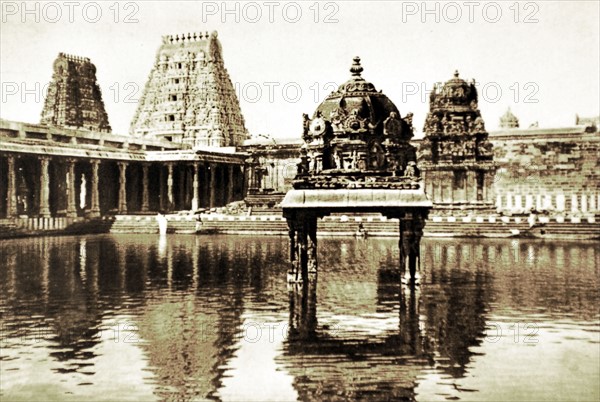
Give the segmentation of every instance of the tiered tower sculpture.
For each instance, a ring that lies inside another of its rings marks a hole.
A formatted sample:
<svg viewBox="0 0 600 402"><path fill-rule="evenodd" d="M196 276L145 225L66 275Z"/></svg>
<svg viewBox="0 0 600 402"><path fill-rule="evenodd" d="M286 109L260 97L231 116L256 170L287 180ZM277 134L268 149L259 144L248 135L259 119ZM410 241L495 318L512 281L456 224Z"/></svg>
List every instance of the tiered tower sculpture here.
<svg viewBox="0 0 600 402"><path fill-rule="evenodd" d="M478 96L474 79L470 84L460 78L457 70L452 78L441 87L436 85L430 96L430 111L427 116L424 129L425 137L419 150L419 163L427 186L426 190L429 198L433 201L435 214L444 215L468 215L475 211L482 212L493 212L493 202L492 185L496 167L493 161L492 145L489 141L484 122L478 107Z"/></svg>
<svg viewBox="0 0 600 402"><path fill-rule="evenodd" d="M193 33L164 36L162 44L157 53L155 64L149 76L146 86L130 128L130 133L135 136L151 136L188 144L195 148L204 147L217 147L241 145L248 135L234 87L224 66L220 42L217 38L217 32Z"/></svg>
<svg viewBox="0 0 600 402"><path fill-rule="evenodd" d="M59 53L53 67L54 71L51 83L50 83L41 116L41 123L43 124L69 128L86 129L103 132L111 132L107 114L103 103L101 90L96 79L96 67L91 63L90 59L76 56Z"/></svg>

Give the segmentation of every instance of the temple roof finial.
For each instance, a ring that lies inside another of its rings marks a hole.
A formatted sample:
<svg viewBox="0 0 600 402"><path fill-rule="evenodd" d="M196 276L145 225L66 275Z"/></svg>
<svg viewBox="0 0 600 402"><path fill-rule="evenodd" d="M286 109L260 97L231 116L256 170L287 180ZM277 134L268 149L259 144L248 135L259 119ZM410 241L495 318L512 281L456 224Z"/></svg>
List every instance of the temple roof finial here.
<svg viewBox="0 0 600 402"><path fill-rule="evenodd" d="M360 64L360 57L357 56L353 58L353 63L350 69L352 76L356 77L360 77L363 70L364 70L362 66Z"/></svg>
<svg viewBox="0 0 600 402"><path fill-rule="evenodd" d="M454 77L458 78L459 76L459 71L456 69L454 73Z"/></svg>

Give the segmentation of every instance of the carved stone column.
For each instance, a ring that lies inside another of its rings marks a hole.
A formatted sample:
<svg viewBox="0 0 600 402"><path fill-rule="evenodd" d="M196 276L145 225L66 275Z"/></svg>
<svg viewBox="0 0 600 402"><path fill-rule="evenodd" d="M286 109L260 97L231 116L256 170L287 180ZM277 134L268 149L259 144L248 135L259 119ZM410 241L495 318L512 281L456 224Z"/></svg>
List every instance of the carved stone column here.
<svg viewBox="0 0 600 402"><path fill-rule="evenodd" d="M49 207L50 179L49 176L49 165L50 157L40 157L40 196L39 213L41 217L50 217L51 215Z"/></svg>
<svg viewBox="0 0 600 402"><path fill-rule="evenodd" d="M193 194L192 203L191 207L193 211L197 210L199 207L199 163L195 162L193 166Z"/></svg>
<svg viewBox="0 0 600 402"><path fill-rule="evenodd" d="M291 269L288 273L288 282L306 282L309 278L309 274L316 275L318 266L317 259L317 216L314 214L309 214L297 212L286 216L289 228Z"/></svg>
<svg viewBox="0 0 600 402"><path fill-rule="evenodd" d="M232 202L234 197L234 169L235 165L228 165L228 183L227 187L226 204L228 204Z"/></svg>
<svg viewBox="0 0 600 402"><path fill-rule="evenodd" d="M164 168L165 167L161 166L159 168L159 208L161 212L165 210L166 208L166 193L165 184L166 184Z"/></svg>
<svg viewBox="0 0 600 402"><path fill-rule="evenodd" d="M215 194L216 188L216 169L217 165L215 163L211 163L209 164L210 170L210 183L209 190L210 196L209 207L212 208L215 206L216 198L215 200L216 192Z"/></svg>
<svg viewBox="0 0 600 402"><path fill-rule="evenodd" d="M92 160L91 163L92 172L91 175L91 205L89 213L90 217L100 217L99 192L99 172L100 160Z"/></svg>
<svg viewBox="0 0 600 402"><path fill-rule="evenodd" d="M186 165L184 165L179 168L179 187L178 198L179 210L185 210L186 208L186 193L185 178L187 169Z"/></svg>
<svg viewBox="0 0 600 402"><path fill-rule="evenodd" d="M118 162L119 170L119 185L118 208L118 214L127 214L127 203L126 180L126 171L128 164L127 162Z"/></svg>
<svg viewBox="0 0 600 402"><path fill-rule="evenodd" d="M469 170L467 174L467 186L469 187L469 191L470 195L468 201L472 203L477 201L478 197L477 194L478 190L477 179L477 172L475 171Z"/></svg>
<svg viewBox="0 0 600 402"><path fill-rule="evenodd" d="M167 210L172 211L173 209L174 200L173 193L173 165L174 164L170 163L167 166L168 170L167 183Z"/></svg>
<svg viewBox="0 0 600 402"><path fill-rule="evenodd" d="M413 213L407 213L399 219L399 234L400 264L401 272L405 272L407 268L408 268L412 282L416 279L416 272L420 263L420 241L423 234L422 230L423 230L425 223L424 217Z"/></svg>
<svg viewBox="0 0 600 402"><path fill-rule="evenodd" d="M67 172L66 176L67 188L67 205L66 216L72 218L77 216L76 198L75 183L75 159L67 159Z"/></svg>
<svg viewBox="0 0 600 402"><path fill-rule="evenodd" d="M149 208L149 204L148 173L149 166L147 164L143 164L142 167L142 171L143 175L142 180L143 181L142 186L143 187L142 192L142 199L141 212L148 212Z"/></svg>
<svg viewBox="0 0 600 402"><path fill-rule="evenodd" d="M15 158L13 155L8 155L8 166L7 201L7 217L11 218L17 216L17 195Z"/></svg>

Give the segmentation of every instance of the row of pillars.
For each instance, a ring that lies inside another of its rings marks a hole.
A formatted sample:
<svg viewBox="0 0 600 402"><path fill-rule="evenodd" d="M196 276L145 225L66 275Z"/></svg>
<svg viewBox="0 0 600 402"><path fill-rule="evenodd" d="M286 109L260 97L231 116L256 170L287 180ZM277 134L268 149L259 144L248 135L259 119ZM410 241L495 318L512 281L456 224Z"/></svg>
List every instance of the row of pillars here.
<svg viewBox="0 0 600 402"><path fill-rule="evenodd" d="M151 206L164 212L179 210L196 210L202 207L216 207L243 198L244 185L241 165L193 162L184 164L170 162L156 163L103 161L94 159L54 158L47 156L18 156L9 154L0 158L0 213L11 219L20 215L46 217L57 216L76 217L83 209L87 217L99 217L103 213L112 211L121 214L136 212L146 213L151 211ZM134 211L128 208L128 197L135 199ZM176 173L179 180L176 187L174 179ZM128 175L133 182L128 184ZM133 171L127 172L134 165ZM150 178L151 174L159 176ZM139 195L141 189L141 201Z"/></svg>
<svg viewBox="0 0 600 402"><path fill-rule="evenodd" d="M31 190L26 183L17 184L17 169L16 164L17 158L13 155L8 155L6 159L7 161L6 184L6 216L10 218L19 215L18 203L23 203L22 212L29 212L30 208L26 205L30 202L27 198L19 195L17 190L19 185L26 187L27 192ZM41 217L51 217L50 202L50 173L49 169L51 157L41 156L37 158L39 162L39 206L38 215ZM66 164L65 185L66 205L65 216L70 217L77 217L77 206L76 180L75 167L77 160L72 158L65 159ZM93 217L100 217L99 196L99 176L98 172L100 161L96 160L91 160L91 204L89 210L89 215Z"/></svg>
<svg viewBox="0 0 600 402"><path fill-rule="evenodd" d="M473 170L463 171L464 170L452 171L423 171L422 175L426 184L426 191L430 199L435 203L474 202L493 202L491 189L492 185L492 174L488 171L481 170L477 171Z"/></svg>
<svg viewBox="0 0 600 402"><path fill-rule="evenodd" d="M539 211L541 210L570 211L575 213L580 212L596 212L600 210L600 193L592 192L585 194L571 194L570 196L563 194L538 194L534 195L530 194L525 195L508 193L504 194L498 194L496 202L496 207L502 209L511 211L535 209Z"/></svg>

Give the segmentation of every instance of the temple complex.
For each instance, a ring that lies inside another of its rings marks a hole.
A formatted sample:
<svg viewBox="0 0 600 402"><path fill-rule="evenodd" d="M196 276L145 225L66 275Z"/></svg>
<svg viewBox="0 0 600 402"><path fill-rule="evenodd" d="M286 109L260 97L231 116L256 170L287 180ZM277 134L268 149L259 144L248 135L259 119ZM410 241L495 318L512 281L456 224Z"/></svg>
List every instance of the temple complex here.
<svg viewBox="0 0 600 402"><path fill-rule="evenodd" d="M573 127L523 129L510 109L500 118L500 130L488 134L479 107L475 84L455 76L432 92L422 140L413 138L412 114L403 115L390 100L362 77L363 68L357 57L350 69L351 78L325 99L311 115L302 116L302 135L296 138L249 138L233 87L224 65L216 32L165 36L127 136L112 133L96 76L96 68L89 58L60 53L54 62L52 79L38 125L0 119L0 229L16 227L31 233L50 230L59 231L76 222L116 221L132 223L109 230L157 231L155 216L157 212L172 216L186 210L197 214L206 209L213 211L199 219L206 230L229 232L259 231L269 225L268 233L291 233L295 251L292 257L309 267L309 247L316 247L317 218L328 233L349 233L339 222L354 222L350 234L361 221L374 234L420 233L426 199L434 203L424 234L506 236L553 223L556 237L569 234L584 226L584 236L598 237L597 217L600 212L600 142L598 117L578 117ZM213 220L215 211L235 201L245 201L223 211L246 214L229 220L234 229ZM184 231L198 232L195 215L186 213L190 222ZM421 203L417 212L409 210L413 202ZM534 235L546 236L548 226ZM301 273L302 264L296 264L294 274Z"/></svg>
<svg viewBox="0 0 600 402"><path fill-rule="evenodd" d="M41 123L47 125L84 129L110 133L111 129L102 98L102 93L96 78L96 68L89 58L81 57L60 53L53 65L53 75L48 90L41 116Z"/></svg>
<svg viewBox="0 0 600 402"><path fill-rule="evenodd" d="M41 123L37 125L0 120L0 216L14 221L28 229L38 230L61 229L78 220L126 214L152 214L221 206L243 198L245 193L244 164L246 156L223 146L238 143L246 137L237 100L233 97L234 109L223 107L219 100L225 92L222 87L232 86L222 66L219 44L215 33L184 38L165 37L158 59L170 51L176 59L183 53L173 50L180 47L187 53L191 48L205 49L207 58L186 65L185 82L196 89L188 91L198 96L184 99L190 111L211 108L214 145L224 148L191 149L200 143L155 134L161 125L149 125L146 135L116 135L111 132L95 73L96 69L89 59L60 53L54 64L54 74L43 109ZM158 103L164 83L160 74L155 72L147 86L144 101L139 105ZM192 70L204 72L193 76L195 80L205 77L210 86L188 81ZM235 129L217 123L237 121ZM170 102L165 97L158 110ZM203 57L199 50L194 59Z"/></svg>
<svg viewBox="0 0 600 402"><path fill-rule="evenodd" d="M478 107L478 96L474 81L469 83L460 78L457 70L452 78L441 87L435 86L430 96L430 111L426 118L424 129L425 137L419 148L419 159L427 187L427 193L434 203L437 213L468 214L475 210L484 212L493 210L493 198L492 185L495 172L492 145L488 140L488 134L485 129L485 124Z"/></svg>
<svg viewBox="0 0 600 402"><path fill-rule="evenodd" d="M241 145L248 135L235 91L223 62L221 46L216 33L193 33L163 36L162 44L157 53L155 64L150 74L131 125L130 135L164 139L188 145L195 149L205 147L232 147Z"/></svg>

